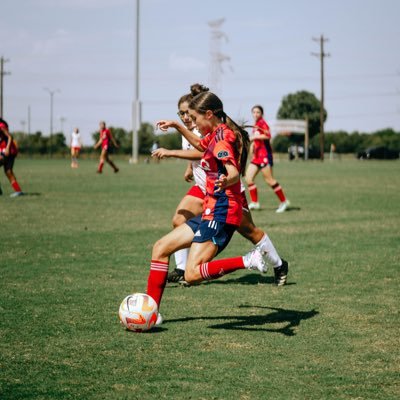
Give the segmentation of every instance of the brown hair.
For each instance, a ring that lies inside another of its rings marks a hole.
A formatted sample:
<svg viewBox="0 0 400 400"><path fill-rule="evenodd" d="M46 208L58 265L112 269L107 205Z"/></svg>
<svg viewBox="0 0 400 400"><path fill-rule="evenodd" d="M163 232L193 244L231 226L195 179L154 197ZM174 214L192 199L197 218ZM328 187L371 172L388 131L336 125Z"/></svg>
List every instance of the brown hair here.
<svg viewBox="0 0 400 400"><path fill-rule="evenodd" d="M213 93L208 91L206 92L202 92L192 98L189 104L189 108L190 108L201 114L205 114L207 110L211 110L213 114L222 120L236 135L236 148L240 161L240 173L244 175L247 159L250 140L249 139L248 132L235 123L229 116L227 116L223 109L223 102Z"/></svg>
<svg viewBox="0 0 400 400"><path fill-rule="evenodd" d="M258 105L254 105L251 110L252 111L256 108L257 108L261 111L261 115L265 114L264 113L263 107L262 106L257 104Z"/></svg>
<svg viewBox="0 0 400 400"><path fill-rule="evenodd" d="M209 91L209 88L205 86L198 83L191 85L190 89L190 93L183 95L178 101L178 108L182 103L186 102L190 103L190 102L193 98L195 96L203 92L205 92Z"/></svg>

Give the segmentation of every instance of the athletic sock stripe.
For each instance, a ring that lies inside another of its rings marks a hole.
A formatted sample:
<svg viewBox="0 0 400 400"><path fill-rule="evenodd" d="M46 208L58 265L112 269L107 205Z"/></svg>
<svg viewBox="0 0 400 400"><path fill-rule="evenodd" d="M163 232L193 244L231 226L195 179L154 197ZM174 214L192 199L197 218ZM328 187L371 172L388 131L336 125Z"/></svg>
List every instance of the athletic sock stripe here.
<svg viewBox="0 0 400 400"><path fill-rule="evenodd" d="M200 265L200 273L203 279L209 279L212 277L209 275L208 268L208 263L205 263Z"/></svg>

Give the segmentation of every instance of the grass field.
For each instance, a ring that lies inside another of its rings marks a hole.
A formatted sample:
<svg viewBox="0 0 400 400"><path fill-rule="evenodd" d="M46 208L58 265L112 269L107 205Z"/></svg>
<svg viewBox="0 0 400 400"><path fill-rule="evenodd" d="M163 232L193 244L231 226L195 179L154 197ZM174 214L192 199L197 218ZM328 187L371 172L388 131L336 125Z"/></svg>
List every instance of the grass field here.
<svg viewBox="0 0 400 400"><path fill-rule="evenodd" d="M400 399L399 321L400 211L400 163L347 160L331 162L281 162L276 165L275 175L285 189L293 207L289 212L279 215L273 212L278 203L273 193L258 180L263 209L253 215L256 223L267 231L281 254L291 263L288 285L279 289L274 286L271 271L265 276L247 271L230 274L219 280L189 288L173 285L167 287L161 309L166 323L152 333L137 334L124 330L119 324L117 313L120 301L129 293L145 290L152 243L169 230L174 209L189 185L182 180L184 164L176 161L130 166L123 160L116 161L122 170L116 175L106 166L103 176L96 175L96 161L84 160L78 170L70 170L68 160L20 160L16 164L15 171L27 196L11 199L9 185L2 172L0 179L5 194L0 198L0 399L348 399ZM223 254L229 256L244 254L251 245L237 234Z"/></svg>

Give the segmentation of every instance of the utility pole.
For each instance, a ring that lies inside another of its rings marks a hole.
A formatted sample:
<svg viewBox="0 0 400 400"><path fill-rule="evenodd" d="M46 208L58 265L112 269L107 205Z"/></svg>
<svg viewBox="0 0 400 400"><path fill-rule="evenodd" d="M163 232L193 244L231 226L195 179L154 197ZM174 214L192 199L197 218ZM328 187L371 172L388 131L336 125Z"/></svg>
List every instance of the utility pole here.
<svg viewBox="0 0 400 400"><path fill-rule="evenodd" d="M134 100L132 104L132 156L129 161L132 164L138 164L138 149L139 147L138 132L140 128L141 120L141 104L139 98L139 69L140 65L139 60L139 39L140 27L139 23L140 15L140 0L136 0L136 30L135 53L135 96Z"/></svg>
<svg viewBox="0 0 400 400"><path fill-rule="evenodd" d="M0 60L0 118L3 118L3 77L6 75L12 74L9 72L4 71L4 63L8 62L10 60L8 59L4 59L4 57L1 57Z"/></svg>
<svg viewBox="0 0 400 400"><path fill-rule="evenodd" d="M60 91L59 89L51 90L47 88L44 88L44 90L48 92L50 95L50 137L49 141L50 159L52 156L52 145L53 127L53 103L54 95L55 93L59 93Z"/></svg>
<svg viewBox="0 0 400 400"><path fill-rule="evenodd" d="M27 132L29 136L31 132L31 109L29 104L28 109L28 115L27 122L28 120L27 128Z"/></svg>
<svg viewBox="0 0 400 400"><path fill-rule="evenodd" d="M320 72L321 88L320 111L320 158L322 162L324 159L324 58L330 56L330 54L324 52L324 42L330 40L321 35L320 38L313 38L313 40L320 43L320 53L310 53L313 55L320 58Z"/></svg>

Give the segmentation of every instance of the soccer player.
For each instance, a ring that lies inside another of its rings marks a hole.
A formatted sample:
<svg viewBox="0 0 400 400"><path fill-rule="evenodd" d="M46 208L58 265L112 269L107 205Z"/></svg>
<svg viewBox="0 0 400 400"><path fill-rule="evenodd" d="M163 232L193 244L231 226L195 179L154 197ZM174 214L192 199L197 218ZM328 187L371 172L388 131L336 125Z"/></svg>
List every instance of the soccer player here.
<svg viewBox="0 0 400 400"><path fill-rule="evenodd" d="M78 168L78 159L82 145L80 133L78 128L74 128L74 129L71 135L71 145L70 143L71 151L71 168Z"/></svg>
<svg viewBox="0 0 400 400"><path fill-rule="evenodd" d="M12 136L9 132L8 125L6 121L0 118L0 166L3 165L5 174L14 190L10 197L16 197L24 195L18 183L13 171L13 167L15 159L18 153L18 149L14 140ZM0 192L1 195L1 189Z"/></svg>
<svg viewBox="0 0 400 400"><path fill-rule="evenodd" d="M204 199L206 195L206 173L201 167L199 161L204 153L196 150L190 152L186 151L167 150L162 148L151 153L155 157L162 158L167 157L188 158L193 159L185 172L185 179L194 175L195 185L191 187L179 204L173 218L173 226L176 227L184 223L191 218L201 214ZM288 263L280 258L273 244L266 233L259 228L255 226L250 212L247 205L247 200L245 194L245 188L241 184L241 190L243 205L243 217L238 230L239 233L260 248L268 263L274 267L275 283L279 286L283 285L287 282L288 267ZM191 93L181 97L178 103L178 114L187 129L199 136L201 136L189 116L188 103L196 94L209 90L201 85L197 84L191 86ZM174 282L184 281L183 280L189 248L178 250L175 255L176 268L168 274L168 282ZM188 150L194 147L182 136L183 149Z"/></svg>
<svg viewBox="0 0 400 400"><path fill-rule="evenodd" d="M109 157L109 150L111 142L117 149L119 147L112 134L110 130L106 127L106 123L102 120L99 125L100 129L100 136L98 141L94 147L96 149L101 146L102 150L101 152L100 159L97 171L101 175L105 160L111 166L116 174L119 170L117 167Z"/></svg>
<svg viewBox="0 0 400 400"><path fill-rule="evenodd" d="M227 246L234 232L241 223L243 205L240 185L240 175L245 167L247 158L248 140L247 133L238 126L225 114L221 100L214 94L210 92L204 92L195 96L189 103L189 112L190 116L203 136L200 138L174 121L160 120L157 125L164 131L171 127L177 129L195 148L204 153L200 163L206 174L206 196L203 203L203 212L201 218L196 217L179 226L156 242L153 247L151 264L147 287L147 293L160 305L167 278L169 262L169 256L177 250L191 246L185 272L185 280L190 284L217 278L243 268L266 272L266 266L260 251L257 247L242 257L242 256L213 261L211 260Z"/></svg>
<svg viewBox="0 0 400 400"><path fill-rule="evenodd" d="M263 108L259 105L255 105L252 109L252 114L255 124L253 127L253 133L250 139L253 143L253 156L246 172L246 180L251 198L251 202L248 208L257 210L261 208L258 199L257 187L254 180L258 173L261 172L266 182L274 191L280 201L279 206L276 211L278 214L284 212L290 204L285 195L281 186L274 178L272 174L273 160L272 148L270 143L271 135L269 126L263 118Z"/></svg>

